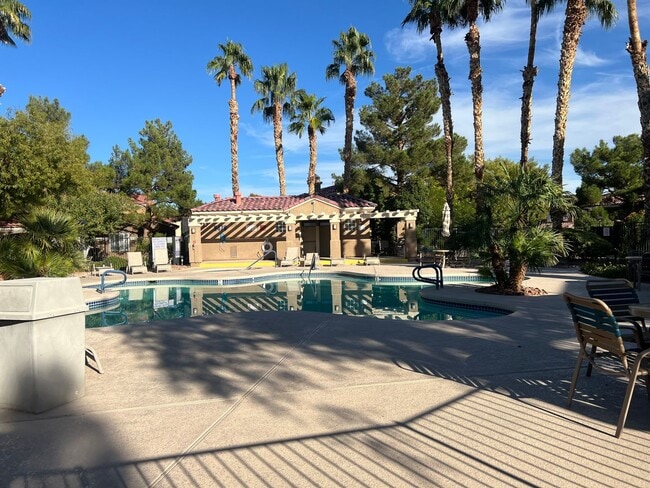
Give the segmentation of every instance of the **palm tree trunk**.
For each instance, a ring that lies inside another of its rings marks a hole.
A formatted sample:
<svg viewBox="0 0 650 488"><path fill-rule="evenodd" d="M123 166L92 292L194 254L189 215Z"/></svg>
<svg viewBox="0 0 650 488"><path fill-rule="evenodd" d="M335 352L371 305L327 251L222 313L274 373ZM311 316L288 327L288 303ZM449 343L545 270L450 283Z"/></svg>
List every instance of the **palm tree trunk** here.
<svg viewBox="0 0 650 488"><path fill-rule="evenodd" d="M314 195L315 193L316 170L317 150L317 139L315 131L310 125L308 131L309 149L310 159L308 171L308 179L307 177L308 189L309 195Z"/></svg>
<svg viewBox="0 0 650 488"><path fill-rule="evenodd" d="M354 119L354 104L356 96L357 86L356 80L352 72L346 71L344 75L346 80L345 97L345 111L346 117L345 136L343 152L344 167L343 184L343 193L349 193L351 184L352 170L352 142Z"/></svg>
<svg viewBox="0 0 650 488"><path fill-rule="evenodd" d="M233 196L239 193L238 170L238 146L237 142L238 138L238 121L239 117L238 112L238 105L236 99L236 83L237 75L235 71L234 66L230 66L229 71L229 76L231 92L231 99L229 100L230 122L231 165L231 176Z"/></svg>
<svg viewBox="0 0 650 488"><path fill-rule="evenodd" d="M534 64L534 59L536 47L536 35L538 20L538 16L536 0L530 0L531 18L527 64L522 72L523 81L522 90L521 129L520 135L521 145L521 150L520 165L525 171L528 161L528 152L531 139L532 105L532 97L534 80L538 73L538 69Z"/></svg>
<svg viewBox="0 0 650 488"><path fill-rule="evenodd" d="M437 53L437 62L435 66L435 71L438 82L443 118L443 132L446 162L446 200L450 208L450 213L453 219L453 204L454 198L453 175L453 150L454 146L453 135L453 126L451 106L451 96L450 79L444 63L444 59L441 36L442 32L442 26L439 12L432 8L430 19L430 30L431 36L435 44Z"/></svg>
<svg viewBox="0 0 650 488"><path fill-rule="evenodd" d="M233 196L239 193L238 170L238 146L237 142L238 138L238 105L236 100L232 99L229 101L230 115L230 134L231 156L231 175Z"/></svg>
<svg viewBox="0 0 650 488"><path fill-rule="evenodd" d="M556 105L555 126L553 138L552 168L551 175L555 182L561 185L563 181L562 177L564 150L572 74L579 41L588 13L585 0L568 0L567 4L560 59L558 90ZM562 225L562 212L552 211L553 228L560 230Z"/></svg>
<svg viewBox="0 0 650 488"><path fill-rule="evenodd" d="M280 190L280 196L286 196L286 181L283 155L282 132L282 108L280 104L276 102L273 118L273 125L275 148L278 173Z"/></svg>
<svg viewBox="0 0 650 488"><path fill-rule="evenodd" d="M519 262L517 263L512 263L509 270L508 284L507 288L515 293L519 293L523 291L523 283L526 275L527 267L525 264Z"/></svg>
<svg viewBox="0 0 650 488"><path fill-rule="evenodd" d="M638 105L640 113L641 131L641 137L643 148L644 190L645 199L644 204L645 215L644 219L646 232L650 229L650 78L650 74L647 62L647 55L646 51L647 41L642 41L638 23L638 16L636 4L636 0L627 0L628 18L630 33L630 39L626 48L630 55L635 79L637 87Z"/></svg>
<svg viewBox="0 0 650 488"><path fill-rule="evenodd" d="M481 193L481 184L483 180L484 166L484 157L482 127L482 70L480 60L480 36L478 26L474 23L472 23L465 38L466 44L468 48L470 72L469 77L471 84L473 107L474 143L474 171L477 184L477 194L476 203L478 212L482 208L483 200Z"/></svg>

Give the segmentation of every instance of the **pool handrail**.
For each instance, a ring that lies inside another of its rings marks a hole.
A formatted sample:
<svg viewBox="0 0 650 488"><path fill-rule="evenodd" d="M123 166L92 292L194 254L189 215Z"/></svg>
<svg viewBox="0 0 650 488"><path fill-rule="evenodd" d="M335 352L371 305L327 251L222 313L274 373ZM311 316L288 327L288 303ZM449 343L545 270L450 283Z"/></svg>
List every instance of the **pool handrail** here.
<svg viewBox="0 0 650 488"><path fill-rule="evenodd" d="M444 287L443 271L441 266L438 264L425 264L421 265L415 266L412 272L412 276L415 280L435 285L437 289ZM433 269L436 274L436 278L430 278L422 275L422 269Z"/></svg>
<svg viewBox="0 0 650 488"><path fill-rule="evenodd" d="M120 270L116 270L110 269L102 272L101 277L100 286L96 289L100 293L104 293L104 289L112 287L119 286L127 282L127 274ZM105 277L110 274L116 274L121 276L122 280L118 282L106 284L105 281Z"/></svg>

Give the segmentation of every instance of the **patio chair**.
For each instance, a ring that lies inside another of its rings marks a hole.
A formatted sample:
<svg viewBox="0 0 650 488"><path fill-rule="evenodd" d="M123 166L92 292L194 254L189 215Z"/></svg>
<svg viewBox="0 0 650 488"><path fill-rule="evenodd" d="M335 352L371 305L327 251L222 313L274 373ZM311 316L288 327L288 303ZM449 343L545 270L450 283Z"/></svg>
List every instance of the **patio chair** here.
<svg viewBox="0 0 650 488"><path fill-rule="evenodd" d="M624 341L632 341L637 343L639 347L644 348L650 345L650 334L647 329L644 318L632 315L630 311L630 305L640 304L639 298L636 290L631 282L625 279L596 279L594 280L587 280L586 287L589 296L601 300L607 304L620 326L622 335Z"/></svg>
<svg viewBox="0 0 650 488"><path fill-rule="evenodd" d="M300 251L300 247L287 247L285 257L281 259L279 265L280 267L285 266L292 266L300 264L301 260Z"/></svg>
<svg viewBox="0 0 650 488"><path fill-rule="evenodd" d="M148 271L148 270L145 264L144 266L142 254L141 252L127 252L127 273L133 274L140 273L144 273Z"/></svg>
<svg viewBox="0 0 650 488"><path fill-rule="evenodd" d="M168 255L167 248L162 248L160 249L155 249L153 255L153 265L155 272L164 271L171 271L172 267L169 261Z"/></svg>
<svg viewBox="0 0 650 488"><path fill-rule="evenodd" d="M650 349L626 349L617 320L609 307L601 300L564 293L564 299L570 309L580 349L569 390L567 406L571 405L582 363L586 359L591 367L587 369L587 376L591 375L592 367L602 373L625 378L628 384L618 420L615 436L619 438L622 433L637 380L640 376L644 378L649 400L650 394L648 379L650 372L647 357L650 356Z"/></svg>

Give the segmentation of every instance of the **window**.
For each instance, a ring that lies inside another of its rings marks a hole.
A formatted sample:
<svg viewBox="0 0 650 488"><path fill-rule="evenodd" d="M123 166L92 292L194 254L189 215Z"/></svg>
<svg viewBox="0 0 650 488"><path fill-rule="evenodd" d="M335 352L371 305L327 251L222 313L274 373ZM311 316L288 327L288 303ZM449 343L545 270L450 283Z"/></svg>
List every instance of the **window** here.
<svg viewBox="0 0 650 488"><path fill-rule="evenodd" d="M353 220L345 220L344 223L343 227L344 231L349 232L353 232L357 230L357 221Z"/></svg>
<svg viewBox="0 0 650 488"><path fill-rule="evenodd" d="M286 224L283 222L276 222L276 233L285 233L286 231Z"/></svg>
<svg viewBox="0 0 650 488"><path fill-rule="evenodd" d="M110 252L118 252L116 253L128 252L130 249L130 234L126 232L121 232L109 235L110 248Z"/></svg>

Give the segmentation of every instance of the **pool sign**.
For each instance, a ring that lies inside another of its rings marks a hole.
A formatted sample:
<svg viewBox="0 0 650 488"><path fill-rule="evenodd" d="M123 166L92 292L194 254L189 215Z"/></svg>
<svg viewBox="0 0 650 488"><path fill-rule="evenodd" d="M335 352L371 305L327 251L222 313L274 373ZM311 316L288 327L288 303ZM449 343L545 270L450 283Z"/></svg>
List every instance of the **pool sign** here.
<svg viewBox="0 0 650 488"><path fill-rule="evenodd" d="M162 249L166 249L167 247L167 238L165 237L154 237L151 239L152 251L152 252L156 250Z"/></svg>

